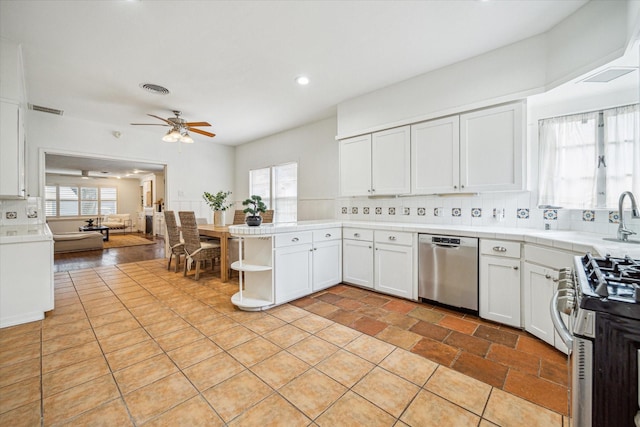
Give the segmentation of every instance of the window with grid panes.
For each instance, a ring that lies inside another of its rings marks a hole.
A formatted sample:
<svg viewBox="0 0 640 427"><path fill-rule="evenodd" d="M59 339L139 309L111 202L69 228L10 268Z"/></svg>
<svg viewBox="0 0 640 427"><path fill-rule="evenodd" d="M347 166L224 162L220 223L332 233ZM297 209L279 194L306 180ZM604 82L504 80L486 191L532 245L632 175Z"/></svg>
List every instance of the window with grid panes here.
<svg viewBox="0 0 640 427"><path fill-rule="evenodd" d="M250 195L260 195L269 209L274 209L274 222L293 222L297 221L297 163L289 163L253 170L250 171Z"/></svg>

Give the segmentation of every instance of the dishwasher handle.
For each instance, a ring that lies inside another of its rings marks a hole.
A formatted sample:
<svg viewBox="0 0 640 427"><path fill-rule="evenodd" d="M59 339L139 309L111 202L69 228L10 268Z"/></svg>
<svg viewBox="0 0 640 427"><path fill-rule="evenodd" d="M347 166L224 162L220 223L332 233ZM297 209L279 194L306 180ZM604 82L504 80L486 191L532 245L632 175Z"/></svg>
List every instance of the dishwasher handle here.
<svg viewBox="0 0 640 427"><path fill-rule="evenodd" d="M456 249L460 247L462 245L456 244L437 243L431 243L432 247L438 247L448 249Z"/></svg>

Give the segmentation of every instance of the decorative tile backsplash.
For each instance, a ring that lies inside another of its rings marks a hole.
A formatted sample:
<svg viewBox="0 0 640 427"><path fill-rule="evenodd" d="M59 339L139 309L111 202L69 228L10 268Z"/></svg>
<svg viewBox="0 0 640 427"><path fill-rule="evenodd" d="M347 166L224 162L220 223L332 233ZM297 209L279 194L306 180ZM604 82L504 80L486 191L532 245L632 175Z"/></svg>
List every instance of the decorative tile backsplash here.
<svg viewBox="0 0 640 427"><path fill-rule="evenodd" d="M490 193L471 196L418 196L381 198L371 199L366 197L341 199L337 210L339 218L371 221L425 224L454 224L458 225L527 228L545 230L545 225L550 230L576 230L614 236L620 219L617 211L596 209L538 209L537 204L537 196L531 192L514 192L512 193ZM640 220L632 219L627 208L624 217L629 218L626 225L640 234Z"/></svg>

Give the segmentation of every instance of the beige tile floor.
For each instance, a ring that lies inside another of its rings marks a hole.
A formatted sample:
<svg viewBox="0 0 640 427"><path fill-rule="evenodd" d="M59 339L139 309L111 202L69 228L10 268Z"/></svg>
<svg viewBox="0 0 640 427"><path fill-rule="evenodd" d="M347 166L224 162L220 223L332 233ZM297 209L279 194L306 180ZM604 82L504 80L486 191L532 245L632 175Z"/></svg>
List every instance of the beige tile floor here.
<svg viewBox="0 0 640 427"><path fill-rule="evenodd" d="M224 284L210 275L197 282L167 270L163 259L55 274L56 308L45 320L0 330L0 426L141 426L480 426L569 426L566 417L403 349L290 304L259 313L239 312L230 303L230 295L236 292L237 283Z"/></svg>

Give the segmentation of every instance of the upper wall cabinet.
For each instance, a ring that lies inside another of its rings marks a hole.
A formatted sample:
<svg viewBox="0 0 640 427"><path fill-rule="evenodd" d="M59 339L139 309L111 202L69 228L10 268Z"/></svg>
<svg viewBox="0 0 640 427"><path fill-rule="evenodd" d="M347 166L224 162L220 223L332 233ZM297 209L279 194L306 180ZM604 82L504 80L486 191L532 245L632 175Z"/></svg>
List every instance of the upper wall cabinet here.
<svg viewBox="0 0 640 427"><path fill-rule="evenodd" d="M522 148L524 137L523 107L521 103L517 103L421 123L411 126L412 166L412 194L418 194L518 190L523 187L523 165Z"/></svg>
<svg viewBox="0 0 640 427"><path fill-rule="evenodd" d="M497 107L491 108L460 115L460 191L467 192L518 190L523 189L523 147L525 127L523 117L523 103L516 103Z"/></svg>
<svg viewBox="0 0 640 427"><path fill-rule="evenodd" d="M454 116L417 124L411 127L412 172L411 185L413 194L429 194L454 192L458 190L460 181L459 152L459 116Z"/></svg>
<svg viewBox="0 0 640 427"><path fill-rule="evenodd" d="M24 117L25 94L21 50L20 46L4 39L0 39L0 170L2 174L0 181L0 198L23 198L25 194L25 150Z"/></svg>
<svg viewBox="0 0 640 427"><path fill-rule="evenodd" d="M340 161L340 196L362 196L408 194L410 190L410 126L405 126L348 139L339 141Z"/></svg>

